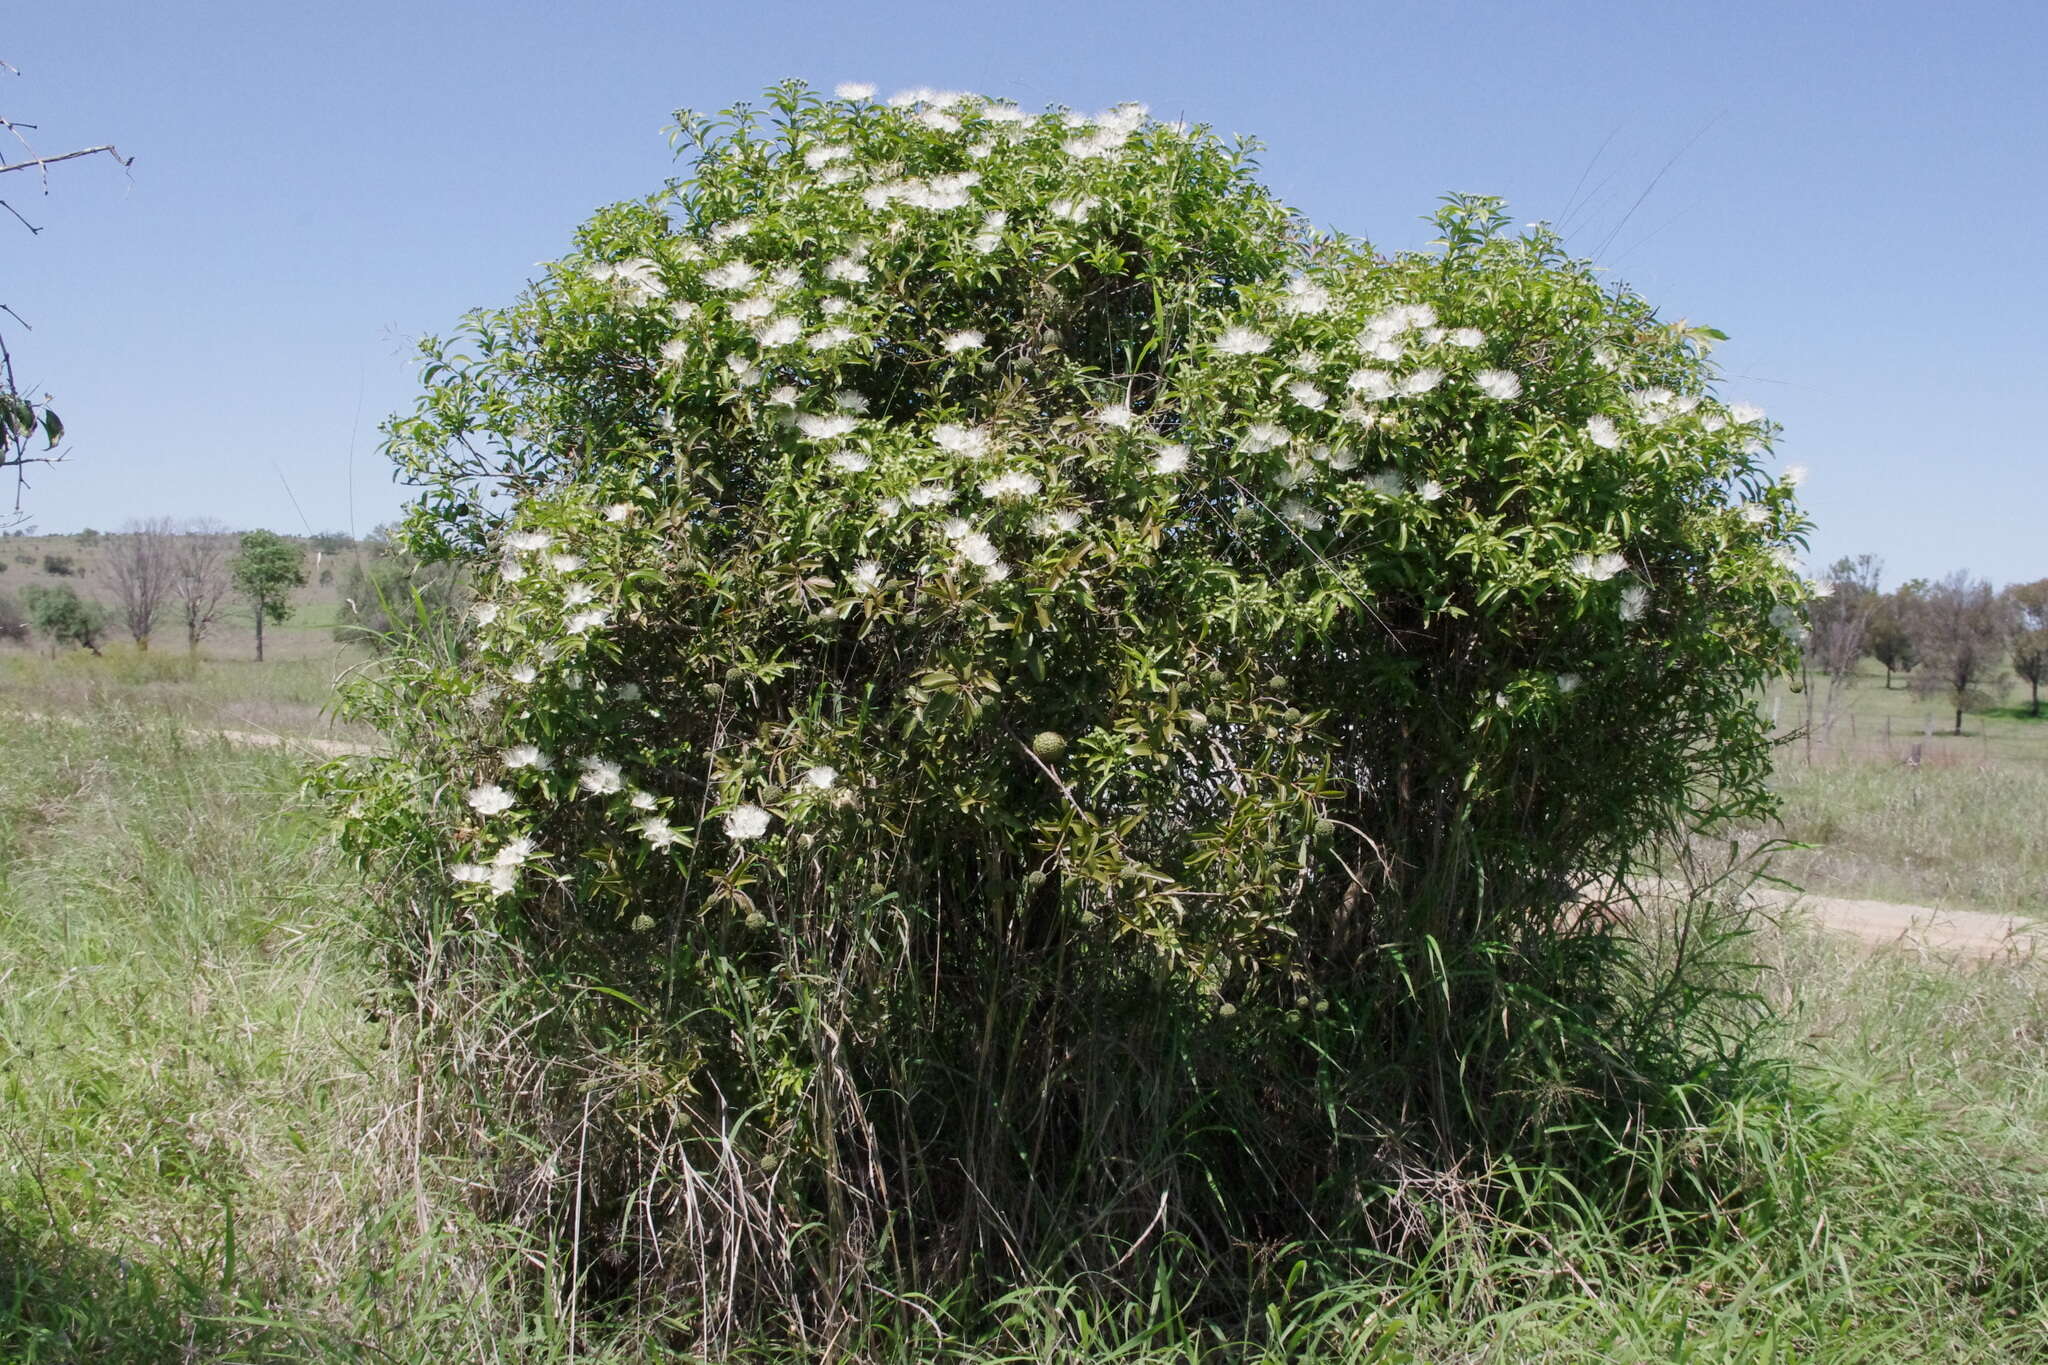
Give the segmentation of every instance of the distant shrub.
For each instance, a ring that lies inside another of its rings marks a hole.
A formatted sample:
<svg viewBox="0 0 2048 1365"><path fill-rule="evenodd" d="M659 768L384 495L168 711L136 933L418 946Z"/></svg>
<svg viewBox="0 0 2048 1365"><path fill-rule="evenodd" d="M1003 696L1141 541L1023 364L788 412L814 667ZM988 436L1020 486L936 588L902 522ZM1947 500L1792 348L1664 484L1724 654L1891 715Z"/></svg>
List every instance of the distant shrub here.
<svg viewBox="0 0 2048 1365"><path fill-rule="evenodd" d="M308 543L315 551L327 555L333 555L351 548L356 544L355 538L347 533L339 531L327 531L311 535Z"/></svg>
<svg viewBox="0 0 2048 1365"><path fill-rule="evenodd" d="M434 641L451 639L459 630L461 613L468 600L460 565L446 561L425 564L401 552L368 556L351 564L344 582L333 635L337 642L367 646L378 651L419 651Z"/></svg>
<svg viewBox="0 0 2048 1365"><path fill-rule="evenodd" d="M0 641L17 644L26 643L29 638L29 625L20 607L11 595L0 593Z"/></svg>
<svg viewBox="0 0 2048 1365"><path fill-rule="evenodd" d="M96 602L83 598L70 586L31 585L24 589L22 596L29 624L54 646L65 645L84 648L96 655L100 653L99 645L105 626L105 613Z"/></svg>
<svg viewBox="0 0 2048 1365"><path fill-rule="evenodd" d="M710 1324L799 1318L820 1333L848 1306L959 1283L1090 1273L1225 1292L1263 1247L1385 1244L1433 1215L1403 1194L1510 1148L1570 1162L1574 1132L1613 1131L1700 1066L1679 1036L1635 1028L1615 985L1620 949L1566 903L1575 884L1627 871L1648 840L1766 812L1770 736L1753 696L1793 656L1782 625L1809 597L1789 561L1804 524L1789 487L1762 470L1772 428L1715 393L1706 330L1670 322L1483 198L1452 201L1431 251L1391 255L1309 230L1253 181L1245 152L1126 107L1091 121L961 97L886 106L780 88L771 112L682 120L691 178L598 214L530 296L425 349L427 392L387 445L422 494L404 531L411 552L458 561L489 589L459 646L401 649L355 702L392 735L394 756L332 773L350 845L388 872L387 926L400 967L485 1102L468 1131L496 1131L509 1109L549 1154L516 1149L533 1207L583 1230L610 1283L666 1283Z"/></svg>
<svg viewBox="0 0 2048 1365"><path fill-rule="evenodd" d="M96 545L102 537L102 533L96 529L88 527L78 532L75 538L81 547L89 548Z"/></svg>
<svg viewBox="0 0 2048 1365"><path fill-rule="evenodd" d="M77 571L74 557L70 555L47 553L42 556L42 569L47 575L65 577L74 576Z"/></svg>

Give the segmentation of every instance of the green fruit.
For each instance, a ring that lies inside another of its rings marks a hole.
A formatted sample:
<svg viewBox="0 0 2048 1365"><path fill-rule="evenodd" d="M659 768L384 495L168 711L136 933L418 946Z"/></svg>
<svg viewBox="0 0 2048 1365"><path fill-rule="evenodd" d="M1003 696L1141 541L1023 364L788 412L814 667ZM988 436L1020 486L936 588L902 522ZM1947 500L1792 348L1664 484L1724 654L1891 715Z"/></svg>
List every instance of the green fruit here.
<svg viewBox="0 0 2048 1365"><path fill-rule="evenodd" d="M1032 752L1040 758L1050 760L1058 757L1065 751L1067 744L1066 738L1057 732L1048 730L1037 733L1031 741Z"/></svg>

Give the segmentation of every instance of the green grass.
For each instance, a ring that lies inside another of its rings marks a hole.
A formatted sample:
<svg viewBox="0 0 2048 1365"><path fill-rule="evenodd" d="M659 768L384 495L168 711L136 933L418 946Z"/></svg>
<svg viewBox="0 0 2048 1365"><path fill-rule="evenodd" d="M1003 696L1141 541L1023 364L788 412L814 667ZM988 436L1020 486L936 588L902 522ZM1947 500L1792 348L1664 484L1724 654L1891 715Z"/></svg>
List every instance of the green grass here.
<svg viewBox="0 0 2048 1365"><path fill-rule="evenodd" d="M297 796L298 770L281 754L193 738L186 716L226 698L231 678L103 679L70 700L83 724L35 723L16 710L46 676L7 674L0 715L11 741L0 749L0 1362L677 1360L649 1318L598 1327L563 1298L560 1258L475 1214L468 1195L481 1169L435 1150L402 1023L375 1012L376 973L356 918L364 889ZM1629 1170L1714 1173L1715 1199L1615 1222L1601 1191L1562 1189L1535 1168L1463 1173L1432 1196L1446 1209L1436 1241L1411 1261L1329 1275L1269 1248L1262 1300L1221 1328L1160 1297L1107 1298L1084 1285L1021 1289L994 1314L960 1319L933 1303L943 1340L914 1308L865 1324L844 1358L885 1361L2028 1361L2048 1350L2048 967L2021 960L1950 964L1874 954L1796 923L1725 944L1763 963L1758 985L1775 1014L1749 1087L1710 1107L1700 1086L1691 1122L1583 1139L1626 1155ZM1892 769L1841 763L1786 771L1788 796L1838 852L1900 840L1951 855L1918 890L2020 905L2041 853L2003 817L2040 806L2043 776L2019 766ZM1546 1213L1519 1226L1451 1214L1464 1180L1542 1184ZM299 684L266 672L271 701ZM167 711L161 690L192 689Z"/></svg>

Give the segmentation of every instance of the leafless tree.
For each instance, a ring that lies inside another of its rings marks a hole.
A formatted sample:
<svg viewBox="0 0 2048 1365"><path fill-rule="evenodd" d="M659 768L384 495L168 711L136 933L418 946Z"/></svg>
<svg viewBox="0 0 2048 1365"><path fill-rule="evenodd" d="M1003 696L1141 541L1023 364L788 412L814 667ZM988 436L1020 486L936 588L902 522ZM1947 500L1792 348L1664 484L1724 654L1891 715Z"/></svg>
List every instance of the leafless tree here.
<svg viewBox="0 0 2048 1365"><path fill-rule="evenodd" d="M233 546L226 526L209 518L186 523L177 538L173 561L173 591L186 631L188 649L195 653L220 614L233 584L227 567Z"/></svg>
<svg viewBox="0 0 2048 1365"><path fill-rule="evenodd" d="M1921 598L1914 631L1922 664L1914 688L1924 696L1943 695L1955 711L1954 734L1961 735L1964 710L1989 703L1992 691L2002 679L2010 630L2010 605L1983 580L1972 580L1966 571L1957 571L1931 586Z"/></svg>
<svg viewBox="0 0 2048 1365"><path fill-rule="evenodd" d="M154 628L175 587L176 526L168 518L156 518L127 524L120 534L109 538L104 565L118 617L140 650L146 651Z"/></svg>
<svg viewBox="0 0 2048 1365"><path fill-rule="evenodd" d="M1821 707L1820 738L1824 744L1831 734L1868 643L1871 624L1879 604L1882 561L1868 554L1835 561L1823 579L1827 595L1814 601L1808 609L1809 632L1805 656L1809 670L1818 670L1827 682Z"/></svg>

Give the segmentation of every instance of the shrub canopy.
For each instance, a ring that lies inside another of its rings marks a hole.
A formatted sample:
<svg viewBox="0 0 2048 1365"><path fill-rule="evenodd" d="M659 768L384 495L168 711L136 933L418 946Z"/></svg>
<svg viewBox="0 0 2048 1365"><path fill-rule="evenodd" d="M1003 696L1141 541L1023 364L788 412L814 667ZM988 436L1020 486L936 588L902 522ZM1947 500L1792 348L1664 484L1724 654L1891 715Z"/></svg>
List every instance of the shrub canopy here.
<svg viewBox="0 0 2048 1365"><path fill-rule="evenodd" d="M763 109L678 119L689 174L646 200L603 209L515 305L473 315L460 341L429 341L419 408L389 426L390 454L423 491L404 530L412 551L468 561L488 587L456 655L394 660L366 704L403 741L399 758L336 772L355 841L406 872L419 937L518 947L521 979L551 995L555 1036L614 1059L620 1147L610 1206L662 1209L624 1239L670 1237L776 1295L895 1257L1013 1263L1096 1238L1109 1265L1154 1217L1220 1256L1232 1237L1350 1228L1370 1130L1405 1151L1470 1128L1564 997L1555 945L1588 930L1559 909L1570 886L1622 870L1648 839L1761 811L1770 740L1750 699L1790 659L1784 623L1808 594L1790 560L1805 527L1788 486L1763 472L1771 427L1714 391L1709 330L1670 322L1487 198L1450 199L1427 250L1391 253L1307 226L1256 183L1250 150L1126 106L1093 118L929 92L883 103L782 86ZM693 1180L752 1213L713 1235ZM649 1111L688 1160L647 1158Z"/></svg>

